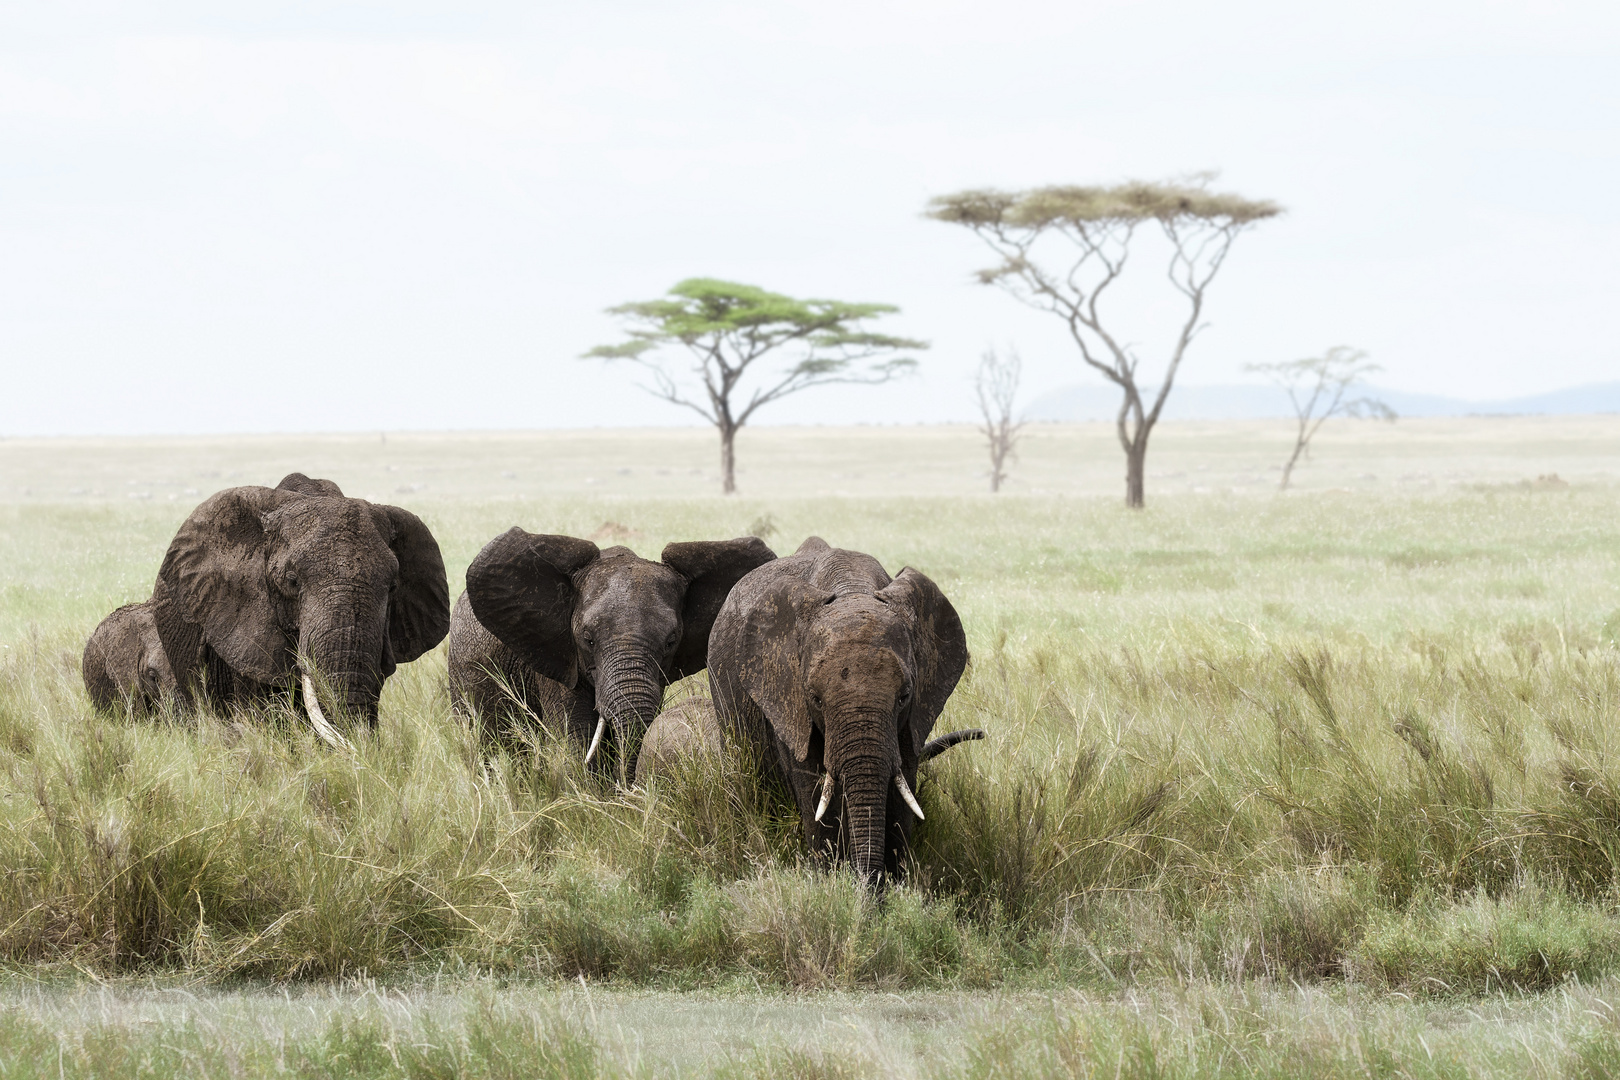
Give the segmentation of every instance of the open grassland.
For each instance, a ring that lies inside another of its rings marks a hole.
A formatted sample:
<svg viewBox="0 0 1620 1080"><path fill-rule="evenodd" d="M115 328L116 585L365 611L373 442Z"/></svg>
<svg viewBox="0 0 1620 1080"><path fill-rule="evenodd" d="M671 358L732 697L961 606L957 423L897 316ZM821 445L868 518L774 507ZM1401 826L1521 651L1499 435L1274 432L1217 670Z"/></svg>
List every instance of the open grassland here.
<svg viewBox="0 0 1620 1080"><path fill-rule="evenodd" d="M0 442L0 951L18 981L0 992L8 1068L133 1074L139 1061L183 1061L199 1075L273 1067L319 1075L631 1074L676 1068L785 1075L1612 1075L1620 1060L1613 1010L1620 938L1620 420L1519 419L1330 427L1297 495L1273 496L1264 477L1288 433L1282 425L1167 425L1156 447L1145 513L1120 506L1120 457L1104 428L1041 428L1025 453L1024 494L977 495L977 449L967 429L756 431L739 499L709 495L707 433L192 441ZM813 534L934 576L961 610L975 659L940 724L990 732L928 767L912 879L880 903L804 862L783 799L728 763L642 791L616 792L555 743L487 762L449 717L442 646L389 682L378 732L337 756L280 714L138 723L91 714L76 669L85 635L113 605L145 596L175 525L204 494L228 483L272 483L294 467L421 513L443 545L454 589L480 544L509 526L618 539L653 557L666 541L764 530L780 553ZM181 1008L144 980L204 995Z"/></svg>

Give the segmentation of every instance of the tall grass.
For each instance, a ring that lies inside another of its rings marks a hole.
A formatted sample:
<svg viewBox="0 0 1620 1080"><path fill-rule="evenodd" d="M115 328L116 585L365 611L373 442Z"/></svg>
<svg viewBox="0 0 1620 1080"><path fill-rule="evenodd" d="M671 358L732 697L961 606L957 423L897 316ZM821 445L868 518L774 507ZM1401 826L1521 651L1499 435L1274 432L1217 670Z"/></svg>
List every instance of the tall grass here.
<svg viewBox="0 0 1620 1080"><path fill-rule="evenodd" d="M1430 637L1422 647L1306 651L1198 646L1152 665L1137 653L983 653L954 699L946 722L990 728L990 742L953 751L926 770L910 882L880 901L802 856L792 807L733 759L689 768L647 790L617 791L559 743L487 759L449 716L434 662L410 671L375 735L360 736L353 754L331 753L285 713L137 721L93 715L73 686L67 657L25 653L0 667L0 862L0 954L15 963L65 963L105 972L173 968L201 975L289 978L403 970L448 959L515 972L695 985L739 979L797 987L986 985L1053 978L1119 981L1165 971L1200 977L1348 977L1422 991L1533 988L1610 971L1620 959L1620 920L1614 918L1620 779L1615 750L1620 658L1605 650L1553 660L1441 647Z"/></svg>
<svg viewBox="0 0 1620 1080"><path fill-rule="evenodd" d="M454 582L481 542L512 523L586 535L605 518L630 525L644 554L669 539L738 531L768 510L785 531L770 542L787 551L809 532L927 571L952 595L968 627L975 660L940 723L990 731L928 766L918 792L926 810L907 883L878 900L805 858L787 800L731 760L683 771L648 790L617 791L555 742L487 758L449 714L442 647L389 680L378 730L334 754L283 711L146 721L94 715L78 682L77 651L99 615L145 588L180 507L7 507L0 699L0 959L17 966L285 980L355 974L405 978L438 966L660 986L929 987L1138 984L1143 978L1348 980L1434 995L1537 988L1601 976L1620 965L1616 862L1620 854L1620 650L1620 491L1591 486L1554 493L1483 490L1421 500L1324 497L1266 501L1166 500L1137 516L1096 500L979 499L557 500L529 505L448 502L420 507L444 545Z"/></svg>

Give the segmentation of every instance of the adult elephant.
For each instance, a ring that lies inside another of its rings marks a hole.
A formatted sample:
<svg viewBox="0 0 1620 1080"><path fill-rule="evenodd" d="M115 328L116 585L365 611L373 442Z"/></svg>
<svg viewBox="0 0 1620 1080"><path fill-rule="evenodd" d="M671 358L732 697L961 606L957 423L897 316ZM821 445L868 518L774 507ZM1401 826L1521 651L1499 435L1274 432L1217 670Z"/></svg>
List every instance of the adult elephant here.
<svg viewBox="0 0 1620 1080"><path fill-rule="evenodd" d="M438 544L422 520L404 509L345 497L336 484L294 473L274 488L247 486L222 490L201 503L180 528L165 555L151 603L157 628L183 701L217 703L254 701L295 688L313 725L327 742L342 743L343 737L325 716L327 707L374 727L382 685L399 664L417 658L444 638L449 624L448 582Z"/></svg>
<svg viewBox="0 0 1620 1080"><path fill-rule="evenodd" d="M659 711L666 686L705 667L711 625L735 582L776 556L758 537L668 544L656 563L620 546L600 549L591 541L567 536L535 534L516 527L487 544L468 568L466 593L458 599L452 619L449 649L451 700L462 711L474 714L485 742L516 746L526 712L560 719L575 738L589 741L585 760L591 761L607 729L611 727L624 777L634 776L635 757L643 732Z"/></svg>
<svg viewBox="0 0 1620 1080"><path fill-rule="evenodd" d="M809 849L836 859L848 858L862 881L875 886L899 871L914 823L924 815L913 793L920 763L960 740L983 737L981 731L956 732L930 742L931 729L969 661L964 631L954 607L930 578L908 567L892 579L870 555L830 547L823 539L811 537L793 554L755 571L738 583L716 619L708 657L713 701L723 727L753 750L763 769L780 774L793 794Z"/></svg>

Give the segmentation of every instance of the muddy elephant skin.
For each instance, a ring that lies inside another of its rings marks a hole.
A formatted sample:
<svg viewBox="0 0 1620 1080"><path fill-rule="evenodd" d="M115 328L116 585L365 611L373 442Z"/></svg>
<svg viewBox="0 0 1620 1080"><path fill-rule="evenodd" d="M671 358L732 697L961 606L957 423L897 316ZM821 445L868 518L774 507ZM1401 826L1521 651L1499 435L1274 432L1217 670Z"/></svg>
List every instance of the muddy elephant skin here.
<svg viewBox="0 0 1620 1080"><path fill-rule="evenodd" d="M759 538L673 543L665 547L658 562L642 559L623 546L600 549L589 540L559 535L533 534L516 527L488 543L468 568L466 594L457 601L450 638L451 697L459 711L473 715L487 746L502 744L515 749L522 743L530 714L550 723L555 719L585 745L589 761L606 732L612 735L624 779L631 777L644 729L659 712L666 686L705 668L710 627L734 582L776 556Z"/></svg>
<svg viewBox="0 0 1620 1080"><path fill-rule="evenodd" d="M892 579L871 556L835 548L812 536L795 553L752 572L735 587L714 624L709 657L711 691L722 729L752 751L761 768L779 774L793 793L809 848L835 860L847 860L865 883L879 885L898 872L921 809L914 796L920 762L954 743L983 733L957 733L930 744L928 736L969 661L964 629L954 608L931 579L908 567Z"/></svg>
<svg viewBox="0 0 1620 1080"><path fill-rule="evenodd" d="M448 583L438 544L424 523L408 510L344 496L336 484L294 473L275 488L250 486L225 489L205 499L181 526L162 563L152 601L158 631L184 701L214 706L259 700L292 690L324 739L342 742L327 716L375 726L381 686L400 664L417 658L444 638L449 622Z"/></svg>
<svg viewBox="0 0 1620 1080"><path fill-rule="evenodd" d="M176 682L161 642L150 602L122 606L105 618L88 640L83 656L81 670L87 692L93 704L102 711L148 715L157 711L176 693Z"/></svg>

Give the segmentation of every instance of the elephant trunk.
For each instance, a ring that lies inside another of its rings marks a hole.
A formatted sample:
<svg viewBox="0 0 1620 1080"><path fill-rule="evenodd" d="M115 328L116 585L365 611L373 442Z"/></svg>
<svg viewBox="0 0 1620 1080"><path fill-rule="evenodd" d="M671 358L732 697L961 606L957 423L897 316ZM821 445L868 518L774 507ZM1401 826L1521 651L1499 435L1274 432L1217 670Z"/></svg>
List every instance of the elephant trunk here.
<svg viewBox="0 0 1620 1080"><path fill-rule="evenodd" d="M386 645L386 601L381 604L345 604L338 612L324 612L305 624L299 645L301 680L313 676L304 686L306 698L313 689L319 697L317 706L375 727L382 684L393 667Z"/></svg>
<svg viewBox="0 0 1620 1080"><path fill-rule="evenodd" d="M600 659L596 671L596 707L601 716L611 727L620 752L620 767L625 776L633 776L636 756L644 733L661 708L665 682L657 658L648 651L624 650Z"/></svg>
<svg viewBox="0 0 1620 1080"><path fill-rule="evenodd" d="M853 716L827 725L829 731L854 731L859 733L828 748L828 768L841 785L843 797L842 823L845 851L859 880L873 889L882 885L886 865L889 824L889 799L899 767L899 755L890 717L885 710L881 715Z"/></svg>

